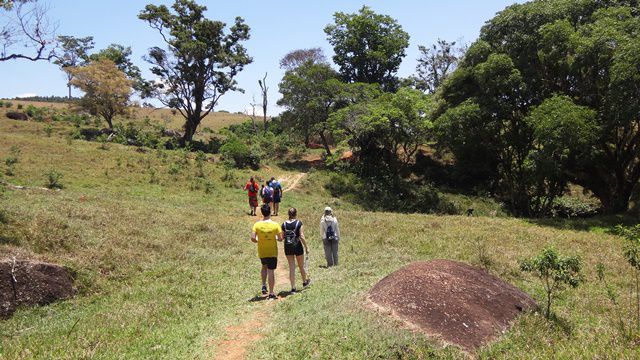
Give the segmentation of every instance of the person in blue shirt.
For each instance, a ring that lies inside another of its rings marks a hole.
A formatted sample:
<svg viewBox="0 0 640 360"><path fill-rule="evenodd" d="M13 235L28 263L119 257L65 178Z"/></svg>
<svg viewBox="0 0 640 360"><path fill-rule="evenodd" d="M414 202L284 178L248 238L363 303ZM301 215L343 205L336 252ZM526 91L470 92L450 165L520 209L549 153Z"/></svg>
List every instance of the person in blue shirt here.
<svg viewBox="0 0 640 360"><path fill-rule="evenodd" d="M280 181L277 181L273 176L270 181L271 187L273 190L273 204L274 216L278 216L279 206L280 203L282 199L283 191Z"/></svg>

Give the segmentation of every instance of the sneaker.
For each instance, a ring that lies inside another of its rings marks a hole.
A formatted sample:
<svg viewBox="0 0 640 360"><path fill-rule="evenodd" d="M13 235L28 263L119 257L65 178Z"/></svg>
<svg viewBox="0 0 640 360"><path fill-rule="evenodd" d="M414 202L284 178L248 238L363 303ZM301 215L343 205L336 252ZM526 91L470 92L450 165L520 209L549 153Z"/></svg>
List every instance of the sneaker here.
<svg viewBox="0 0 640 360"><path fill-rule="evenodd" d="M265 295L268 293L266 285L263 285L261 289L262 294Z"/></svg>
<svg viewBox="0 0 640 360"><path fill-rule="evenodd" d="M307 280L303 282L303 286L304 288L308 287L311 281L312 280L308 279Z"/></svg>
<svg viewBox="0 0 640 360"><path fill-rule="evenodd" d="M277 298L278 297L274 294L271 294L268 296L268 300L276 300Z"/></svg>
<svg viewBox="0 0 640 360"><path fill-rule="evenodd" d="M290 292L292 294L293 294L297 293L297 289L296 288L292 288Z"/></svg>

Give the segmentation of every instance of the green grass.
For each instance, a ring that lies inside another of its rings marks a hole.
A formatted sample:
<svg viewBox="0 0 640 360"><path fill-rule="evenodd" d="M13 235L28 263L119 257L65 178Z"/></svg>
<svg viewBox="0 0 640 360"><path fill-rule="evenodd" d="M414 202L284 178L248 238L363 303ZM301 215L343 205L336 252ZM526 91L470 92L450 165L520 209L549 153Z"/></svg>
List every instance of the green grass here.
<svg viewBox="0 0 640 360"><path fill-rule="evenodd" d="M199 181L193 153L186 160L183 152L148 150L145 154L115 143L103 151L97 142L68 141L62 137L69 129L58 127L50 138L44 132L44 123L10 121L0 117L0 174L9 183L40 187L45 185L47 170L62 172L64 189L58 192L39 190L6 190L1 200L0 257L15 255L60 263L72 270L80 293L74 299L39 308L19 309L11 319L0 322L0 359L39 358L211 358L227 326L242 322L264 304L246 301L257 293L259 281L255 246L248 240L253 218L247 216L246 195L239 189L250 174L266 177L296 174L294 170L282 170L274 160L260 171L225 170L216 158L204 164L204 179L212 184L213 192L206 194ZM518 260L538 253L546 244L553 244L563 253L580 255L584 261L587 283L557 300L554 309L559 321L552 324L536 313L520 317L511 332L478 352L479 358L633 358L639 349L622 337L613 321L619 312L627 318L632 274L621 255L621 239L604 231L620 219L529 221L502 217L411 215L366 212L360 207L330 196L322 187L329 175L313 170L301 181L299 190L286 193L282 209L297 206L311 246L311 288L272 306L272 315L259 331L266 336L250 347L247 357L257 359L464 358L455 347L446 347L366 308L366 293L373 284L397 268L417 260L444 258L482 265L481 252L490 257L490 271L542 300L541 286L535 279L518 272ZM323 258L317 223L325 205L333 206L342 225L341 266L322 270ZM604 289L596 280L595 267L598 262L606 264L609 283L619 291L621 307L613 308L607 300ZM22 150L13 176L5 175L4 160L13 145ZM460 202L476 204L483 199L461 198ZM171 175L171 166L180 170Z"/></svg>

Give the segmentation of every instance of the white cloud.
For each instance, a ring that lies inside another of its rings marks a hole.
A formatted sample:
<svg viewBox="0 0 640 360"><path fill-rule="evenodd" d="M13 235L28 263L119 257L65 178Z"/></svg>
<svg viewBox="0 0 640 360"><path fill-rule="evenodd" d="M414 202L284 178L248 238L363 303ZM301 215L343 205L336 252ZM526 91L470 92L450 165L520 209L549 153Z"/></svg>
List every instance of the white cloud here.
<svg viewBox="0 0 640 360"><path fill-rule="evenodd" d="M35 93L26 93L18 95L16 97L20 98L33 97L38 95Z"/></svg>

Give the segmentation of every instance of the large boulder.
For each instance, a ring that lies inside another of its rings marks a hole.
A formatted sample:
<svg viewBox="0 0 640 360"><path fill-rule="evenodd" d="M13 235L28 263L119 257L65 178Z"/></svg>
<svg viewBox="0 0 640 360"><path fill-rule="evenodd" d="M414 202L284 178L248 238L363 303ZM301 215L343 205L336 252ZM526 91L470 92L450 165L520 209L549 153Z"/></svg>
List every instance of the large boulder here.
<svg viewBox="0 0 640 360"><path fill-rule="evenodd" d="M434 260L414 263L404 267L389 275L377 283L369 292L369 299L374 303L376 308L394 316L407 323L410 327L419 329L428 336L433 336L447 343L454 344L466 351L471 351L485 344L508 330L516 316L524 311L536 308L536 303L531 297L517 288L482 269L462 263L446 260Z"/></svg>
<svg viewBox="0 0 640 360"><path fill-rule="evenodd" d="M13 111L9 111L6 113L6 117L13 120L21 120L25 121L28 120L28 117L26 113Z"/></svg>
<svg viewBox="0 0 640 360"><path fill-rule="evenodd" d="M72 278L66 269L60 266L47 263L22 260L15 261L6 259L0 261L0 318L6 318L12 315L17 306L47 305L57 300L71 298L75 293Z"/></svg>

